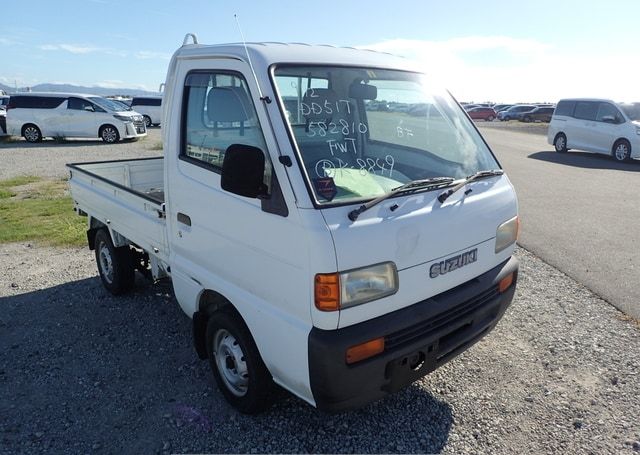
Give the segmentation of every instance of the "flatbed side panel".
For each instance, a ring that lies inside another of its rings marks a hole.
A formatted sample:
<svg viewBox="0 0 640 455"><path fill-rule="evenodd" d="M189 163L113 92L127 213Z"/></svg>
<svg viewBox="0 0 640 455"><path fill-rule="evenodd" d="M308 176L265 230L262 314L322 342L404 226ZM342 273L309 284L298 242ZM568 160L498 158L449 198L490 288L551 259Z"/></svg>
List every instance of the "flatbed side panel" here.
<svg viewBox="0 0 640 455"><path fill-rule="evenodd" d="M105 224L151 254L166 262L169 258L169 253L166 245L166 225L164 217L163 203L129 188L126 181L114 182L105 177L79 167L83 164L72 167L70 182L71 194L76 207ZM121 165L121 175L126 175L126 164ZM109 172L116 172L115 167L111 164Z"/></svg>

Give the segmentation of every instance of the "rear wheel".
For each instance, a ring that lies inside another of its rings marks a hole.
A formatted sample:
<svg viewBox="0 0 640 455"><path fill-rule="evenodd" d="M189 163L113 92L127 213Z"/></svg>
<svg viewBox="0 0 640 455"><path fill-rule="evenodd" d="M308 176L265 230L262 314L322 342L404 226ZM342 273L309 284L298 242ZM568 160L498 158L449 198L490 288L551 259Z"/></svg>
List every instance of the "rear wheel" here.
<svg viewBox="0 0 640 455"><path fill-rule="evenodd" d="M96 234L95 239L95 253L98 269L102 283L107 290L114 295L119 295L128 291L133 288L135 281L135 270L132 252L128 246L116 248L113 244L109 232L104 229L100 229Z"/></svg>
<svg viewBox="0 0 640 455"><path fill-rule="evenodd" d="M26 141L33 143L42 141L42 135L40 130L37 126L32 124L28 124L23 127L22 134Z"/></svg>
<svg viewBox="0 0 640 455"><path fill-rule="evenodd" d="M218 387L227 401L240 412L247 414L254 414L263 411L270 405L273 389L273 382L270 374L263 362L253 339L248 329L240 317L234 313L224 310L220 310L211 315L208 322L206 331L207 351L211 368Z"/></svg>
<svg viewBox="0 0 640 455"><path fill-rule="evenodd" d="M529 116L524 116L523 119L524 122L528 123L532 121L532 118Z"/></svg>
<svg viewBox="0 0 640 455"><path fill-rule="evenodd" d="M563 153L568 151L567 146L566 137L564 133L559 133L555 136L554 141L554 145L556 152Z"/></svg>
<svg viewBox="0 0 640 455"><path fill-rule="evenodd" d="M495 117L493 115L489 115L491 116L488 116L485 120L490 122L494 121Z"/></svg>
<svg viewBox="0 0 640 455"><path fill-rule="evenodd" d="M119 141L119 133L116 127L109 125L105 125L100 128L99 134L100 138L106 143L115 143Z"/></svg>
<svg viewBox="0 0 640 455"><path fill-rule="evenodd" d="M152 121L150 117L146 115L144 115L144 119L146 127L146 128L150 128L152 125Z"/></svg>
<svg viewBox="0 0 640 455"><path fill-rule="evenodd" d="M631 152L631 145L626 139L622 139L617 141L613 146L612 151L612 156L615 160L619 162L623 162L629 160Z"/></svg>

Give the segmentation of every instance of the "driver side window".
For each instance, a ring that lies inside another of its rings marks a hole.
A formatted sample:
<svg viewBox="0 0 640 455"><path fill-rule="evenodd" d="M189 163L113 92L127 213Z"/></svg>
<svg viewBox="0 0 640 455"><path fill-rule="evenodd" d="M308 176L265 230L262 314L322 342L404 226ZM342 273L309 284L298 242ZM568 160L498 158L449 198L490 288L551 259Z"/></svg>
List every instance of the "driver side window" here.
<svg viewBox="0 0 640 455"><path fill-rule="evenodd" d="M182 144L180 156L195 164L209 169L220 174L226 149L233 144L241 144L260 148L265 154L265 171L264 182L269 188L271 181L271 165L267 152L267 147L245 79L237 73L198 71L189 73L185 81L185 91L184 95Z"/></svg>

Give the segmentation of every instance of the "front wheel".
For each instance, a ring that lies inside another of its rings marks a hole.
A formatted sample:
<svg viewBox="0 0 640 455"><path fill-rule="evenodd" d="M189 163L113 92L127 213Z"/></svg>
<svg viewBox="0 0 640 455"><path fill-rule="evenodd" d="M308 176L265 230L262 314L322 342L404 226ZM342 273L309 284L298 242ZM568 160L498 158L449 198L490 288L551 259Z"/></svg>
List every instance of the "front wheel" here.
<svg viewBox="0 0 640 455"><path fill-rule="evenodd" d="M566 136L562 133L560 133L555 136L554 141L554 145L556 152L561 153L567 152L567 147Z"/></svg>
<svg viewBox="0 0 640 455"><path fill-rule="evenodd" d="M116 248L113 244L109 232L104 229L100 229L95 236L95 253L98 269L102 283L107 290L114 295L120 295L130 290L134 286L135 280L135 270L133 258L131 250L128 246Z"/></svg>
<svg viewBox="0 0 640 455"><path fill-rule="evenodd" d="M118 129L111 125L104 125L100 130L99 134L102 140L106 143L115 143L119 141L119 134Z"/></svg>
<svg viewBox="0 0 640 455"><path fill-rule="evenodd" d="M270 374L263 362L258 350L248 329L242 320L238 315L224 310L220 310L211 315L208 322L206 331L207 349L210 365L218 387L227 401L240 412L247 414L255 414L267 409L271 401L273 382Z"/></svg>
<svg viewBox="0 0 640 455"><path fill-rule="evenodd" d="M625 139L621 139L615 143L612 149L612 155L615 160L619 162L623 162L630 159L631 150L631 146L629 142Z"/></svg>

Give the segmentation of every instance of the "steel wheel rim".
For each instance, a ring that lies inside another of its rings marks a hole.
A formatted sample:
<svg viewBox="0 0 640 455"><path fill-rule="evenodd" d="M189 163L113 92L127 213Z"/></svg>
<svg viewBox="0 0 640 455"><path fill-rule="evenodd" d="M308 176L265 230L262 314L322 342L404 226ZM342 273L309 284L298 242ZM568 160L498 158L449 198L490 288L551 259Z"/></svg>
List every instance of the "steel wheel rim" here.
<svg viewBox="0 0 640 455"><path fill-rule="evenodd" d="M249 378L247 366L244 354L239 344L233 335L225 329L221 329L216 332L213 342L213 352L217 369L227 389L235 396L240 397L245 396L248 390Z"/></svg>
<svg viewBox="0 0 640 455"><path fill-rule="evenodd" d="M39 136L38 130L34 127L27 127L24 132L24 136L28 141L33 142L37 141Z"/></svg>
<svg viewBox="0 0 640 455"><path fill-rule="evenodd" d="M100 242L99 249L99 257L100 269L102 274L104 278L109 284L113 283L113 277L114 273L113 266L113 261L109 250L104 242Z"/></svg>
<svg viewBox="0 0 640 455"><path fill-rule="evenodd" d="M628 149L625 143L621 143L616 147L615 154L617 160L622 161L626 159L628 153Z"/></svg>
<svg viewBox="0 0 640 455"><path fill-rule="evenodd" d="M103 139L107 142L115 142L116 138L117 138L117 134L113 128L105 128L103 131Z"/></svg>

